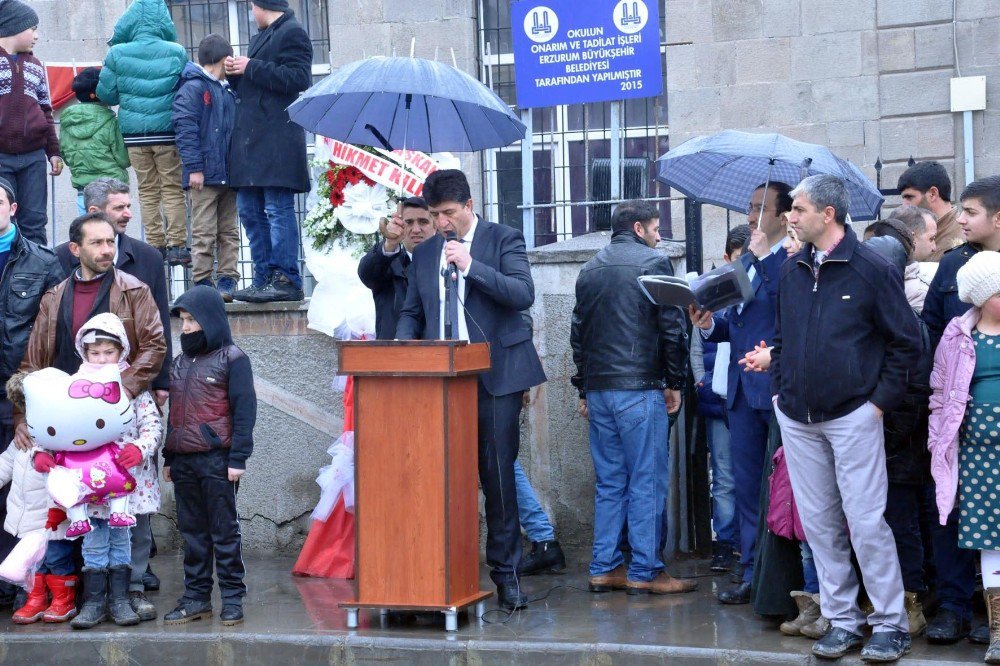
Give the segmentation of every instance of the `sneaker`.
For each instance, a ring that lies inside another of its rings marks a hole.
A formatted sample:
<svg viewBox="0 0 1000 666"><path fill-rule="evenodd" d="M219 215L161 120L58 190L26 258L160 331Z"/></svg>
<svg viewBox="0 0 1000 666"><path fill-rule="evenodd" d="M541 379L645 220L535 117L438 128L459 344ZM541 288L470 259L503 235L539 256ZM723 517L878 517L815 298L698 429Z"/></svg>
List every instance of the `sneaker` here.
<svg viewBox="0 0 1000 666"><path fill-rule="evenodd" d="M234 278L228 277L220 277L217 284L217 288L222 296L224 301L228 303L234 301L234 294L237 289L237 282Z"/></svg>
<svg viewBox="0 0 1000 666"><path fill-rule="evenodd" d="M169 625L182 624L201 619L207 619L211 617L212 613L212 607L210 601L194 601L182 599L176 608L164 616L164 624Z"/></svg>
<svg viewBox="0 0 1000 666"><path fill-rule="evenodd" d="M192 260L190 252L186 247L180 246L167 248L167 256L166 254L167 263L172 266L186 266L190 265Z"/></svg>
<svg viewBox="0 0 1000 666"><path fill-rule="evenodd" d="M287 276L281 273L276 272L269 283L250 298L245 297L240 299L256 303L279 302L295 302L304 300L304 291L299 287L295 287ZM237 298L236 293L233 298Z"/></svg>
<svg viewBox="0 0 1000 666"><path fill-rule="evenodd" d="M215 283L209 278L207 278L202 280L196 281L193 286L206 286L215 289L216 287Z"/></svg>
<svg viewBox="0 0 1000 666"><path fill-rule="evenodd" d="M231 626L239 624L243 622L244 616L242 606L239 604L225 604L220 615L220 623L224 626Z"/></svg>
<svg viewBox="0 0 1000 666"><path fill-rule="evenodd" d="M237 301L250 302L263 302L258 300L261 293L263 291L270 285L273 276L272 274L263 285L252 285L244 289L234 291L232 295L233 299Z"/></svg>
<svg viewBox="0 0 1000 666"><path fill-rule="evenodd" d="M897 661L911 650L911 638L908 632L900 631L875 632L861 652L861 660L870 663L881 663Z"/></svg>

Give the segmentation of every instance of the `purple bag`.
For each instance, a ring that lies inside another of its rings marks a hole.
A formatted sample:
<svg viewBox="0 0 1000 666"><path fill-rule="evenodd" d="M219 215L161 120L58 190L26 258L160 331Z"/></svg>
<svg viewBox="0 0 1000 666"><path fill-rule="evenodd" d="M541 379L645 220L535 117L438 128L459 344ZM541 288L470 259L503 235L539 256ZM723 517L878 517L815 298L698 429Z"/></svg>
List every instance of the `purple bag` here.
<svg viewBox="0 0 1000 666"><path fill-rule="evenodd" d="M798 514L787 469L783 447L779 447L772 458L773 470L769 478L770 499L766 519L768 530L781 537L801 541L807 541Z"/></svg>

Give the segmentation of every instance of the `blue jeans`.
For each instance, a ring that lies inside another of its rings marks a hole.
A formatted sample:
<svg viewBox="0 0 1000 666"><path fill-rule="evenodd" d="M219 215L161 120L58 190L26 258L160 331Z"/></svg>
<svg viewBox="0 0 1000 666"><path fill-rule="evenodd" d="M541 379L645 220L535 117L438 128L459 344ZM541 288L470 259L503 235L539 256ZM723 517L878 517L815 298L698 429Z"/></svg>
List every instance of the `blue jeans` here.
<svg viewBox="0 0 1000 666"><path fill-rule="evenodd" d="M712 503L712 524L718 541L733 548L737 545L738 536L736 514L735 483L729 430L724 420L705 418L707 441L709 447L712 473L711 491Z"/></svg>
<svg viewBox="0 0 1000 666"><path fill-rule="evenodd" d="M586 398L589 411L591 450L596 477L593 556L589 571L592 576L607 573L624 563L618 541L627 518L632 557L628 570L628 580L649 582L664 569L659 550L668 486L668 419L663 393L657 390L588 391Z"/></svg>
<svg viewBox="0 0 1000 666"><path fill-rule="evenodd" d="M85 567L89 569L106 569L110 567L131 566L131 541L129 528L110 528L106 519L91 518L92 530L83 536L82 551Z"/></svg>
<svg viewBox="0 0 1000 666"><path fill-rule="evenodd" d="M812 551L807 542L801 541L800 546L804 584L803 591L811 594L815 594L819 593L819 589L818 574L814 563Z"/></svg>
<svg viewBox="0 0 1000 666"><path fill-rule="evenodd" d="M303 285L298 266L299 246L299 226L295 211L295 194L291 189L272 187L245 187L237 190L237 209L248 239L254 269L253 286L262 287L275 271L282 273L299 289Z"/></svg>
<svg viewBox="0 0 1000 666"><path fill-rule="evenodd" d="M50 540L47 545L47 549L43 563L38 572L61 576L67 576L73 574L75 570L75 566L73 560L73 543L69 540Z"/></svg>
<svg viewBox="0 0 1000 666"><path fill-rule="evenodd" d="M77 206L77 213L79 217L86 214L85 200L83 191L82 190L78 192L76 200Z"/></svg>
<svg viewBox="0 0 1000 666"><path fill-rule="evenodd" d="M514 474L520 523L521 527L530 541L534 543L552 541L556 539L554 530L535 493L519 461L514 461Z"/></svg>
<svg viewBox="0 0 1000 666"><path fill-rule="evenodd" d="M48 161L43 148L29 153L17 154L0 153L0 176L7 180L13 186L18 207L15 221L20 232L24 237L43 246L47 244L46 235L48 186L47 181Z"/></svg>

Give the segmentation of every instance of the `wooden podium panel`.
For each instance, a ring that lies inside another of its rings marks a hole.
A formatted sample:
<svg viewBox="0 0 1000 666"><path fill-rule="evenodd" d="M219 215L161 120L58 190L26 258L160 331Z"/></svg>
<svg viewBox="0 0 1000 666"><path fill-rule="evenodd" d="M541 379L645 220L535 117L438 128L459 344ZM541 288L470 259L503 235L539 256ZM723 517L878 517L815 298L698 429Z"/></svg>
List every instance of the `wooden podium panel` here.
<svg viewBox="0 0 1000 666"><path fill-rule="evenodd" d="M488 346L453 341L344 343L340 350L340 372L355 375L356 600L342 603L350 615L359 608L440 610L446 613L448 628L453 628L455 610L477 603L492 593L479 591L478 447L478 387L476 375L489 367Z"/></svg>

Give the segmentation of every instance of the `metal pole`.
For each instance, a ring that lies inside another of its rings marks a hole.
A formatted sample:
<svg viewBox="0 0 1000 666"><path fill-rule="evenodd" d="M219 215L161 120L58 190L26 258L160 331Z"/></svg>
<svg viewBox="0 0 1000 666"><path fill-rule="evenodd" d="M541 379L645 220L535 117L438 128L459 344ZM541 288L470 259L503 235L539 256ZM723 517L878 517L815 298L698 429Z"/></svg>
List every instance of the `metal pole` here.
<svg viewBox="0 0 1000 666"><path fill-rule="evenodd" d="M525 137L521 142L522 200L522 229L527 249L532 249L535 245L535 234L534 223L535 211L532 207L534 203L533 124L531 109L522 109L520 113L521 119L526 127Z"/></svg>
<svg viewBox="0 0 1000 666"><path fill-rule="evenodd" d="M686 271L702 274L703 265L702 211L700 202L690 199L685 199L685 231L686 253Z"/></svg>
<svg viewBox="0 0 1000 666"><path fill-rule="evenodd" d="M963 130L965 161L965 184L968 185L975 179L975 165L973 135L972 111L963 111Z"/></svg>
<svg viewBox="0 0 1000 666"><path fill-rule="evenodd" d="M621 195L621 119L622 101L611 101L610 107L610 199L615 200L619 199Z"/></svg>

